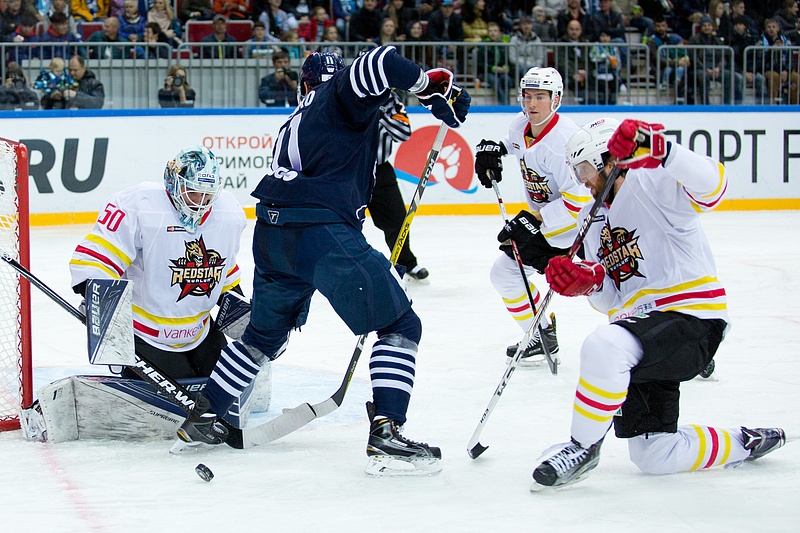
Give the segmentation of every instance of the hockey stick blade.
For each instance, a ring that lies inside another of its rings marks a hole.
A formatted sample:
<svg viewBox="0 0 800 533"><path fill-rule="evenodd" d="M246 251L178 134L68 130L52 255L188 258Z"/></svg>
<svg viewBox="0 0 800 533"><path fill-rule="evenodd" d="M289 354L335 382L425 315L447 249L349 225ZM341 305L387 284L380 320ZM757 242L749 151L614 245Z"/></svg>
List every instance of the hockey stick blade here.
<svg viewBox="0 0 800 533"><path fill-rule="evenodd" d="M188 413L194 405L194 397L188 390L157 367L146 358L137 353L135 365L128 367L141 378L149 383L157 390L176 405ZM15 269L18 273L74 317L85 325L87 321L85 315L43 282L31 272L7 253L3 252L0 257L5 262ZM220 419L221 423L227 428L229 433L225 443L234 448L239 449L244 448L242 431L234 427L225 420Z"/></svg>
<svg viewBox="0 0 800 533"><path fill-rule="evenodd" d="M484 446L477 442L473 447L468 450L468 455L469 453L470 458L475 459L479 456L486 450L488 449L488 446Z"/></svg>
<svg viewBox="0 0 800 533"><path fill-rule="evenodd" d="M489 447L480 445L482 451L476 453L482 431L518 364L523 350L522 342L530 341L535 330L539 325L553 295L554 291L550 288L544 298L517 350L516 354L505 370L503 376L473 433L467 445L467 453L473 460ZM601 170L601 174L606 180L603 187L593 203L587 216L583 221L569 250L568 256L572 259L580 248L598 211L608 196L621 171L616 165L609 177Z"/></svg>

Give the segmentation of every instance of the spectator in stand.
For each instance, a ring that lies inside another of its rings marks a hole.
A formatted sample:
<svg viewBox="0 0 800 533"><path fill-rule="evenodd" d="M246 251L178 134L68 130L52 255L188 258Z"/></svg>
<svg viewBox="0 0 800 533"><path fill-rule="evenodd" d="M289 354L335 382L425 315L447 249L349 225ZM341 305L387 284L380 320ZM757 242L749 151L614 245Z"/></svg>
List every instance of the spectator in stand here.
<svg viewBox="0 0 800 533"><path fill-rule="evenodd" d="M180 21L175 16L171 4L164 0L153 0L152 8L147 12L147 23L153 22L158 23L162 31L168 38L173 47L179 46L182 42L181 38L182 34L182 29Z"/></svg>
<svg viewBox="0 0 800 533"><path fill-rule="evenodd" d="M77 24L71 13L71 8L68 0L51 0L49 8L47 9L43 18L43 22L44 32L47 32L51 23L51 17L54 12L62 12L67 17L68 25L68 33L73 35L80 40L81 35L78 29Z"/></svg>
<svg viewBox="0 0 800 533"><path fill-rule="evenodd" d="M280 47L289 53L290 59L303 59L306 55L306 47L300 43L297 29L293 29L283 32L281 38L281 42L286 44Z"/></svg>
<svg viewBox="0 0 800 533"><path fill-rule="evenodd" d="M357 4L356 0L333 0L332 5L335 24L341 35L347 40L350 30L350 22L353 15L357 9Z"/></svg>
<svg viewBox="0 0 800 533"><path fill-rule="evenodd" d="M180 21L184 24L190 20L212 20L214 15L213 9L210 4L209 0L182 0L181 7L179 15Z"/></svg>
<svg viewBox="0 0 800 533"><path fill-rule="evenodd" d="M142 59L167 59L171 57L172 48L169 40L166 35L162 32L160 26L156 23L148 23L145 27L141 46L135 46L136 57Z"/></svg>
<svg viewBox="0 0 800 533"><path fill-rule="evenodd" d="M653 63L654 73L656 73L656 63L659 63L662 74L662 78L659 83L659 89L671 86L676 88L676 103L685 103L686 91L688 80L687 74L691 65L689 55L685 49L671 48L659 50L660 46L678 46L683 42L682 38L675 33L668 33L668 24L663 15L658 15L654 20L654 28L653 33L647 41L650 52L650 58Z"/></svg>
<svg viewBox="0 0 800 533"><path fill-rule="evenodd" d="M574 94L577 103L585 103L586 99L587 86L588 54L587 40L583 34L583 27L577 18L567 22L565 35L560 38L558 42L574 44L574 46L560 48L556 49L555 61L556 67L561 75L568 93Z"/></svg>
<svg viewBox="0 0 800 533"><path fill-rule="evenodd" d="M278 51L273 54L272 60L274 71L273 73L265 76L261 79L259 91L259 97L262 103L269 107L296 107L298 103L297 98L298 73L294 71L290 70L290 59L289 54L285 51Z"/></svg>
<svg viewBox="0 0 800 533"><path fill-rule="evenodd" d="M406 44L403 48L403 55L408 59L421 66L425 70L430 69L433 62L433 50L430 46L420 45L408 45L411 43L428 41L429 38L425 36L421 21L412 21L409 25L406 34Z"/></svg>
<svg viewBox="0 0 800 533"><path fill-rule="evenodd" d="M431 13L428 20L428 38L430 41L445 42L463 42L464 38L463 28L461 16L454 12L454 4L453 0L441 0L440 8ZM455 64L451 64L456 54L456 46L444 46L439 49L439 53L444 59L444 65L433 65L436 66L445 66L455 72Z"/></svg>
<svg viewBox="0 0 800 533"><path fill-rule="evenodd" d="M101 20L108 16L108 12L110 5L110 0L71 0L72 16L79 21L88 21Z"/></svg>
<svg viewBox="0 0 800 533"><path fill-rule="evenodd" d="M7 0L7 8L5 9L4 16L8 22L13 27L14 31L19 25L22 14L22 0Z"/></svg>
<svg viewBox="0 0 800 533"><path fill-rule="evenodd" d="M461 12L462 24L465 42L480 42L488 39L488 24L485 0L466 0L462 5Z"/></svg>
<svg viewBox="0 0 800 533"><path fill-rule="evenodd" d="M253 26L251 38L247 41L248 44L242 47L243 54L245 58L256 57L260 57L268 55L275 49L274 44L273 37L268 35L264 23L260 21L256 21Z"/></svg>
<svg viewBox="0 0 800 533"><path fill-rule="evenodd" d="M739 104L742 100L742 94L741 87L733 82L730 68L726 66L725 56L721 50L702 48L693 50L693 57L695 81L694 88L695 103L699 104L708 105L709 101L708 95L710 81L722 82L723 103L731 104L731 93L733 89L735 103ZM705 47L714 46L723 46L721 40L713 34L713 20L706 15L700 18L700 31L689 39L688 45Z"/></svg>
<svg viewBox="0 0 800 533"><path fill-rule="evenodd" d="M587 38L591 41L597 42L601 33L606 33L610 38L610 42L625 44L625 27L621 13L613 9L612 4L612 0L599 0L600 10L590 18L590 28L587 28ZM619 47L620 53L621 67L625 69L628 63L627 58L627 48ZM624 84L620 86L620 91L623 91Z"/></svg>
<svg viewBox="0 0 800 533"><path fill-rule="evenodd" d="M280 8L281 4L281 0L268 0L267 8L259 14L258 19L264 23L268 34L280 40L283 33L289 30L298 28L298 23L295 17L292 13L288 13Z"/></svg>
<svg viewBox="0 0 800 533"><path fill-rule="evenodd" d="M567 0L567 9L558 15L557 20L557 34L559 40L567 35L567 24L572 20L576 20L581 24L582 28L586 28L589 23L589 16L584 10L582 6L581 0Z"/></svg>
<svg viewBox="0 0 800 533"><path fill-rule="evenodd" d="M324 45L319 47L319 53L334 53L339 55L343 55L343 51L340 46L326 43L338 43L342 41L338 28L334 25L330 25L325 28L323 33L323 37L321 41Z"/></svg>
<svg viewBox="0 0 800 533"><path fill-rule="evenodd" d="M514 18L514 20L518 20L522 16L527 15L532 13L532 9L537 4L536 0L510 0L509 7Z"/></svg>
<svg viewBox="0 0 800 533"><path fill-rule="evenodd" d="M725 5L723 4L723 0L709 0L708 16L712 19L713 27L713 34L718 37L723 44L727 44L727 39L730 32L730 19L725 10Z"/></svg>
<svg viewBox="0 0 800 533"><path fill-rule="evenodd" d="M404 0L389 0L384 10L384 18L391 18L395 22L399 41L405 40L408 26L413 20L418 20L419 16L418 12L414 9L409 7L405 7Z"/></svg>
<svg viewBox="0 0 800 533"><path fill-rule="evenodd" d="M552 20L546 14L545 9L541 6L535 6L532 11L532 15L531 24L533 33L539 37L542 42L555 42L557 39L557 29ZM528 18L527 16L523 18Z"/></svg>
<svg viewBox="0 0 800 533"><path fill-rule="evenodd" d="M40 39L36 32L36 18L26 12L20 17L20 21L18 26L10 36L10 42L15 43L21 43L25 42L32 43L38 43ZM37 47L33 46L16 46L14 47L8 47L8 51L9 61L12 61L18 65L23 61L38 56L39 51Z"/></svg>
<svg viewBox="0 0 800 533"><path fill-rule="evenodd" d="M539 36L533 33L533 22L528 16L522 16L519 21L519 30L513 34L510 41L512 46L509 48L510 64L516 69L512 72L516 78L522 78L529 68L546 66L545 61L545 49Z"/></svg>
<svg viewBox="0 0 800 533"><path fill-rule="evenodd" d="M243 20L249 18L250 14L248 8L247 0L213 0L213 10L215 14L219 14L230 20Z"/></svg>
<svg viewBox="0 0 800 533"><path fill-rule="evenodd" d="M498 101L500 105L509 105L508 97L509 91L513 88L514 82L509 75L512 71L509 62L509 47L493 46L487 46L479 49L477 64L479 78L494 88ZM489 23L487 43L504 43L504 36L496 22Z"/></svg>
<svg viewBox="0 0 800 533"><path fill-rule="evenodd" d="M310 20L312 12L311 8L306 0L284 0L282 7L289 12L293 13L298 22L305 22ZM319 2L321 5L321 0L314 0L315 2Z"/></svg>
<svg viewBox="0 0 800 533"><path fill-rule="evenodd" d="M8 0L0 0L0 42L8 42L17 25L8 13Z"/></svg>
<svg viewBox="0 0 800 533"><path fill-rule="evenodd" d="M377 0L363 0L363 7L359 10L355 12L350 21L350 41L355 42L373 42L380 34L381 18L381 14L377 9Z"/></svg>
<svg viewBox="0 0 800 533"><path fill-rule="evenodd" d="M42 109L63 109L64 101L60 94L58 98L52 98L53 93L60 92L71 87L74 81L65 70L65 65L63 59L59 57L55 57L50 62L48 71L42 68L39 75L33 84L34 89L41 91L41 105Z"/></svg>
<svg viewBox="0 0 800 533"><path fill-rule="evenodd" d="M324 7L320 6L315 6L312 11L312 16L308 22L298 27L298 34L301 39L306 42L318 42L322 40L323 34L326 27L333 26L334 22L330 20Z"/></svg>
<svg viewBox="0 0 800 533"><path fill-rule="evenodd" d="M798 19L798 4L797 0L783 0L781 7L775 14L774 17L779 24L781 32L784 35L791 41L793 45L800 45L800 19Z"/></svg>
<svg viewBox="0 0 800 533"><path fill-rule="evenodd" d="M619 72L619 48L611 44L610 36L603 31L599 37L599 42L589 50L589 58L592 68L590 78L594 81L589 90L589 104L608 105L617 105L617 91L621 86Z"/></svg>
<svg viewBox="0 0 800 533"><path fill-rule="evenodd" d="M200 48L201 58L221 58L230 59L238 57L237 47L226 44L237 42L235 38L227 33L227 19L223 16L218 14L213 17L213 29L212 33L202 38L200 43L212 43L218 46L204 46ZM165 0L156 0L156 2L161 1Z"/></svg>
<svg viewBox="0 0 800 533"><path fill-rule="evenodd" d="M761 45L775 49L763 51L763 71L767 81L767 85L771 99L775 103L782 103L784 99L784 92L788 90L788 98L791 104L797 104L800 99L800 91L798 81L800 76L794 54L782 48L792 45L789 39L780 32L780 26L777 20L773 18L767 18L764 23L764 32L761 37Z"/></svg>
<svg viewBox="0 0 800 533"><path fill-rule="evenodd" d="M39 99L36 93L28 87L27 81L21 68L15 62L11 62L7 65L4 84L0 91L0 110L35 110L39 109ZM26 13L22 20L36 20L33 16Z"/></svg>
<svg viewBox="0 0 800 533"><path fill-rule="evenodd" d="M567 8L567 0L536 0L536 7L541 7L547 20L552 22L557 18L558 14L566 10Z"/></svg>
<svg viewBox="0 0 800 533"><path fill-rule="evenodd" d="M427 21L430 15L435 9L434 0L404 0L404 6L416 10L420 21ZM495 0L498 1L506 1L504 0Z"/></svg>
<svg viewBox="0 0 800 533"><path fill-rule="evenodd" d="M627 27L633 27L641 33L643 39L648 38L653 32L653 19L646 15L644 10L637 0L615 0L615 9L623 14L623 24Z"/></svg>
<svg viewBox="0 0 800 533"><path fill-rule="evenodd" d="M133 48L127 48L123 46L103 45L99 45L94 43L123 43L130 42L119 33L120 21L115 17L107 17L103 22L103 29L92 33L86 42L94 44L88 47L89 58L96 59L102 58L111 59L120 59L127 58Z"/></svg>
<svg viewBox="0 0 800 533"><path fill-rule="evenodd" d="M730 37L729 44L733 51L735 83L741 86L743 91L747 87L753 87L755 103L760 104L768 103L766 89L766 79L763 73L756 70L756 54L763 56L763 51L750 51L745 58L745 48L760 45L758 39L748 28L748 20L744 17L735 17L732 22L733 30Z"/></svg>
<svg viewBox="0 0 800 533"><path fill-rule="evenodd" d="M390 18L384 18L381 24L380 31L380 35L375 39L373 41L376 45L381 46L397 41L396 28L394 20Z"/></svg>
<svg viewBox="0 0 800 533"><path fill-rule="evenodd" d="M41 42L46 45L42 49L42 59L49 59L56 57L66 58L75 52L83 52L71 43L79 43L82 41L73 34L69 33L69 25L65 14L59 11L52 14L50 18L50 25L47 31L42 37ZM56 45L61 44L61 46Z"/></svg>
<svg viewBox="0 0 800 533"><path fill-rule="evenodd" d="M61 94L63 95L65 109L99 109L103 107L104 101L104 89L103 85L95 76L93 72L87 69L86 65L86 61L82 56L75 54L69 60L69 73L71 77L75 82L72 88L65 89Z"/></svg>
<svg viewBox="0 0 800 533"><path fill-rule="evenodd" d="M143 16L139 12L138 4L137 0L125 0L123 6L124 11L120 21L119 34L131 42L138 42L143 41L145 29L147 22Z"/></svg>
<svg viewBox="0 0 800 533"><path fill-rule="evenodd" d="M158 100L161 108L193 108L195 103L196 94L189 84L185 68L178 63L174 63L170 68L164 83L164 87L158 91Z"/></svg>
<svg viewBox="0 0 800 533"><path fill-rule="evenodd" d="M124 14L124 0L109 0L108 16L112 16L121 19Z"/></svg>
<svg viewBox="0 0 800 533"><path fill-rule="evenodd" d="M748 8L751 17L757 24L759 35L763 32L765 20L769 18L773 18L776 11L780 9L783 0L764 0L758 1L748 0Z"/></svg>
<svg viewBox="0 0 800 533"><path fill-rule="evenodd" d="M751 16L746 15L746 9L745 0L731 0L730 5L730 13L731 19L740 18L746 22L747 26L747 33L757 37L760 33L758 26ZM729 41L732 35L728 35Z"/></svg>
<svg viewBox="0 0 800 533"><path fill-rule="evenodd" d="M705 0L679 0L678 15L676 21L677 28L672 28L679 33L684 40L688 40L693 35L694 25L699 23L700 18L706 14L706 9Z"/></svg>

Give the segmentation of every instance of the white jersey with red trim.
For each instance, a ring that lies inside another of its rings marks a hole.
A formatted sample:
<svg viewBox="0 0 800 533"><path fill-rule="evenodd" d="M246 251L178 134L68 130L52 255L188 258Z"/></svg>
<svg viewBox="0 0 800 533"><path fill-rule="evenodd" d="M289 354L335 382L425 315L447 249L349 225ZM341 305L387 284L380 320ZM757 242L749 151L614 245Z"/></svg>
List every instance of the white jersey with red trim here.
<svg viewBox="0 0 800 533"><path fill-rule="evenodd" d="M192 349L206 337L210 323L210 312L222 293L239 284L240 274L236 259L246 220L243 210L231 192L222 191L195 233L188 233L180 223L177 213L162 183L144 183L124 190L111 197L99 215L92 232L77 246L69 263L73 286L91 278L126 279L133 281L133 314L135 334L158 349L181 352Z"/></svg>
<svg viewBox="0 0 800 533"><path fill-rule="evenodd" d="M699 220L699 214L717 207L727 189L727 180L723 165L709 157L699 155L677 144L671 144L665 167L629 170L610 207L606 204L600 208L584 242L586 260L603 263L606 271L603 288L589 297L590 303L597 309L607 314L611 322L655 311L675 311L705 319L716 318L728 321L726 292L718 279L713 255ZM589 207L581 211L579 221L583 221L588 214Z"/></svg>
<svg viewBox="0 0 800 533"><path fill-rule="evenodd" d="M512 120L508 135L503 141L509 153L515 155L519 161L526 200L530 211L534 213L539 212L543 218L542 233L550 244L559 248L567 248L572 245L577 231L577 216L580 211L591 199L591 193L587 188L571 178L565 152L567 142L579 127L572 119L556 114L537 138L532 137L530 124L526 116L521 112Z"/></svg>

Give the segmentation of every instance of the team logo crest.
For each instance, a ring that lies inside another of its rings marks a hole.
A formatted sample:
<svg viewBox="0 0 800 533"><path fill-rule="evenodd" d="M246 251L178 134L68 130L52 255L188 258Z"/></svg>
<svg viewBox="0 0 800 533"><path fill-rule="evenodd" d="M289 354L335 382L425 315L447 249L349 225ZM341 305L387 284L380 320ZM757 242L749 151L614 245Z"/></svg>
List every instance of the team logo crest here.
<svg viewBox="0 0 800 533"><path fill-rule="evenodd" d="M533 170L527 167L523 159L520 159L521 172L526 191L532 202L540 204L548 203L550 197L553 193L549 186L548 180L537 173Z"/></svg>
<svg viewBox="0 0 800 533"><path fill-rule="evenodd" d="M639 271L639 261L644 259L637 242L639 237L634 235L636 230L629 231L624 228L611 228L607 221L602 228L600 236L601 244L598 250L597 255L609 275L613 280L618 290L622 281L635 277L645 277Z"/></svg>
<svg viewBox="0 0 800 533"><path fill-rule="evenodd" d="M181 292L177 300L177 302L190 295L210 297L214 288L221 280L224 272L225 260L218 252L206 248L202 235L196 241L185 241L185 255L177 259L169 260L175 265L170 267L172 271L172 278L171 285L177 285L181 286Z"/></svg>

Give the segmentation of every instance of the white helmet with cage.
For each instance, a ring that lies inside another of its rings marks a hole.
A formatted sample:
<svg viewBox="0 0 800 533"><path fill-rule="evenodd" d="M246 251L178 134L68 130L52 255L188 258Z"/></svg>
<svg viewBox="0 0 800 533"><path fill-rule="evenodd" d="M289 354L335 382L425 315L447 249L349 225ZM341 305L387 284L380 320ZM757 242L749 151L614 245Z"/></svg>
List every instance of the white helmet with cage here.
<svg viewBox="0 0 800 533"><path fill-rule="evenodd" d="M519 85L519 93L518 97L523 111L527 117L527 110L524 103L525 91L527 89L545 90L551 92L551 113L542 121L533 125L536 126L543 124L553 116L561 106L564 90L562 77L556 69L551 67L531 67L521 79Z"/></svg>
<svg viewBox="0 0 800 533"><path fill-rule="evenodd" d="M609 117L605 117L585 125L572 135L566 146L566 155L572 176L580 183L585 180L594 176L593 172L600 172L604 167L603 154L608 151L607 144L610 139L620 124L620 121ZM590 166L580 165L587 161Z"/></svg>
<svg viewBox="0 0 800 533"><path fill-rule="evenodd" d="M173 205L177 211L181 223L188 232L194 233L218 196L222 186L217 158L206 148L201 146L183 149L171 160L167 163L164 174L165 186Z"/></svg>

